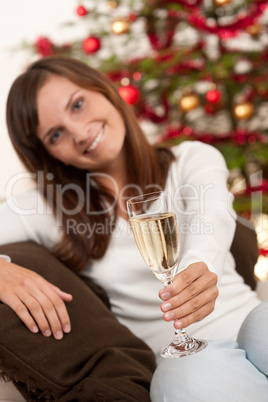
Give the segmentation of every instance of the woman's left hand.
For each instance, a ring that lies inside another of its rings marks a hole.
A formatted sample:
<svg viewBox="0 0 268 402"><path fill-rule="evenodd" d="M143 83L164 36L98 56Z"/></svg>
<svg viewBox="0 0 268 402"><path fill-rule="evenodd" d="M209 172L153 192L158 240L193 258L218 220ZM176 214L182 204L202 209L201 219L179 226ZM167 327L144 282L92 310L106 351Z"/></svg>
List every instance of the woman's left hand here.
<svg viewBox="0 0 268 402"><path fill-rule="evenodd" d="M214 310L215 302L219 293L217 285L217 275L209 270L207 266L203 261L189 265L184 271L178 273L174 278L173 283L160 291L159 296L164 302L161 306L161 310L164 312L163 317L165 321L170 321L174 320L174 327L177 329L186 327L193 323L199 321L210 314Z"/></svg>

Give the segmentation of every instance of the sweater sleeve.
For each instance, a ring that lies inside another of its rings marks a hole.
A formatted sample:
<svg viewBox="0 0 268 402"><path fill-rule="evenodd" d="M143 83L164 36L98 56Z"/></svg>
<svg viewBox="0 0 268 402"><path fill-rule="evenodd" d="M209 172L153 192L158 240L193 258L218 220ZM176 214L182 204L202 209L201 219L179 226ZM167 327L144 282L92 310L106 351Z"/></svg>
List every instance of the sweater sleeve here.
<svg viewBox="0 0 268 402"><path fill-rule="evenodd" d="M178 269L181 270L186 268L191 264L195 262L201 261L205 262L210 270L216 273L219 279L223 271L224 263L231 245L235 230L235 225L236 215L232 207L233 197L228 190L227 181L229 173L223 157L220 152L212 146L203 143L197 142L184 142L175 149L176 161L172 168L176 184L172 189L174 203L178 218L180 241L180 257Z"/></svg>
<svg viewBox="0 0 268 402"><path fill-rule="evenodd" d="M15 197L13 196L0 205L0 245L11 243L26 241L32 241L45 247L51 249L55 246L60 239L61 235L61 228L57 224L52 212L48 205L45 203L43 198L36 189L32 189Z"/></svg>

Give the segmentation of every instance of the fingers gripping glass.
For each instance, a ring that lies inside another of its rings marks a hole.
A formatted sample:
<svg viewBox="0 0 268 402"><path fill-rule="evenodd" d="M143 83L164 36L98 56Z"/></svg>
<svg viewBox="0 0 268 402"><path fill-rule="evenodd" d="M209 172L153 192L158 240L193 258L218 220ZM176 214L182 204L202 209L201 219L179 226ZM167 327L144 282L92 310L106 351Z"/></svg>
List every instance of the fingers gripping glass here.
<svg viewBox="0 0 268 402"><path fill-rule="evenodd" d="M127 205L132 231L139 250L145 262L158 279L166 286L172 283L177 268L179 252L179 238L175 212L168 192L157 192L135 197L128 200ZM195 353L202 350L206 347L207 342L203 340L199 340L189 337L184 329L178 329L171 344L162 350L161 357L180 357Z"/></svg>

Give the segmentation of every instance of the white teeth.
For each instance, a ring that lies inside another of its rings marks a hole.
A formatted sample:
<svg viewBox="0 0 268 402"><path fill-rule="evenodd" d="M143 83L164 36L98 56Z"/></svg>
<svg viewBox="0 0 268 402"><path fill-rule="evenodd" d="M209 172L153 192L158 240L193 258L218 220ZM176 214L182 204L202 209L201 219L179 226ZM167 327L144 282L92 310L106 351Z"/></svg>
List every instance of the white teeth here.
<svg viewBox="0 0 268 402"><path fill-rule="evenodd" d="M88 149L87 148L85 152L89 152L95 149L99 142L101 138L103 133L104 127L102 127L99 133L93 142Z"/></svg>

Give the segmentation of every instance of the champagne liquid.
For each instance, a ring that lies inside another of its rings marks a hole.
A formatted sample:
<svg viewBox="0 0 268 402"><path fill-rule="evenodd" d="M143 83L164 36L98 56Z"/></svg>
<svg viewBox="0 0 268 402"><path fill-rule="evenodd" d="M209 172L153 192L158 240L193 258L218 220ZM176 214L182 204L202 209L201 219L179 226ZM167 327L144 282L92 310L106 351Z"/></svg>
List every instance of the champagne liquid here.
<svg viewBox="0 0 268 402"><path fill-rule="evenodd" d="M156 275L169 272L176 266L178 258L179 241L175 213L165 213L167 214L149 215L145 215L129 219L134 236L134 237L140 252L145 262Z"/></svg>

